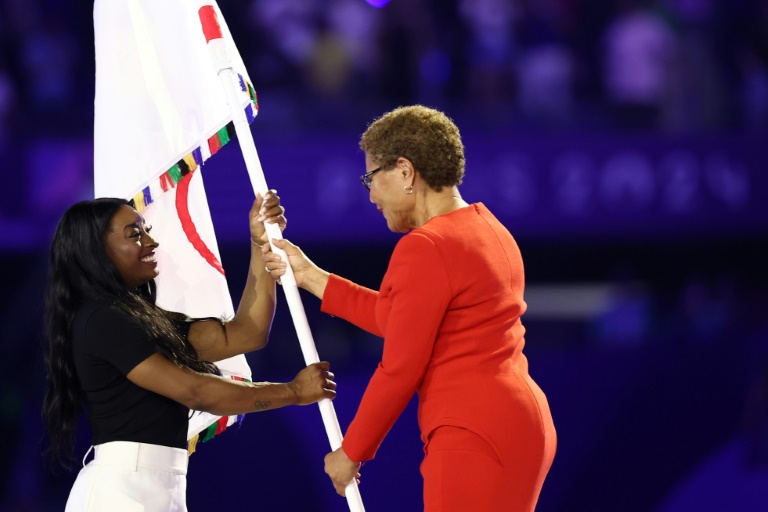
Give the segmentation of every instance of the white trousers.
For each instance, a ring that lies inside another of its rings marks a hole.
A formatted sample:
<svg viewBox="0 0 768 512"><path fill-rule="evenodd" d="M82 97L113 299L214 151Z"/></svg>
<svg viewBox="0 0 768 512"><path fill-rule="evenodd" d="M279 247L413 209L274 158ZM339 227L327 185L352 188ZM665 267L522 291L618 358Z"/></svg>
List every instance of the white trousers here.
<svg viewBox="0 0 768 512"><path fill-rule="evenodd" d="M94 446L95 458L81 469L70 493L65 512L186 512L186 479L188 456L187 450L143 443L117 441Z"/></svg>

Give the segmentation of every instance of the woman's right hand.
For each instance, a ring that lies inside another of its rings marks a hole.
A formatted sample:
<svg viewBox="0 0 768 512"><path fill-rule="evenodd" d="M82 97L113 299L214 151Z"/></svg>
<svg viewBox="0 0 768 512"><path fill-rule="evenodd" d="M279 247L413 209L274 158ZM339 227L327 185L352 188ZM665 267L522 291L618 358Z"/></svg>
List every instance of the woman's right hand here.
<svg viewBox="0 0 768 512"><path fill-rule="evenodd" d="M295 379L288 384L295 394L297 399L297 405L306 405L314 403L324 398L334 399L336 395L336 384L334 380L334 374L329 371L330 363L324 361L311 364L300 371L297 375Z"/></svg>
<svg viewBox="0 0 768 512"><path fill-rule="evenodd" d="M322 299L323 294L330 275L313 263L298 246L285 239L274 239L269 242L285 252L289 260L297 286L302 287ZM279 284L280 279L286 272L287 265L278 254L272 252L270 244L264 244L262 250L265 267Z"/></svg>

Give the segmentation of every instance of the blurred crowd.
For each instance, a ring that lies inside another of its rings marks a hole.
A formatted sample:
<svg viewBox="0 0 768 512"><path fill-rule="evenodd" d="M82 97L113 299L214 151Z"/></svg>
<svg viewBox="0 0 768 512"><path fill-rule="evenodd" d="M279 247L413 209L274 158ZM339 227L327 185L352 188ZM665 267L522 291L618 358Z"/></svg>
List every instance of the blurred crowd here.
<svg viewBox="0 0 768 512"><path fill-rule="evenodd" d="M475 0L221 0L220 5L274 127L290 130L357 129L375 113L399 104L419 102L447 110L463 124L474 129L577 130L660 130L666 133L763 132L768 128L768 0ZM0 0L0 146L20 124L31 130L66 128L88 135L91 129L93 89L93 35L90 3L53 0Z"/></svg>

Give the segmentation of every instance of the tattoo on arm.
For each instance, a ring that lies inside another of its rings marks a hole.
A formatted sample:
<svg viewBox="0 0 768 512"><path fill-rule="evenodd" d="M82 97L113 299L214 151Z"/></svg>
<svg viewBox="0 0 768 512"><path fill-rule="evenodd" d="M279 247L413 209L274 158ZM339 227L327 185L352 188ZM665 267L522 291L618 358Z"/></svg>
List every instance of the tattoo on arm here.
<svg viewBox="0 0 768 512"><path fill-rule="evenodd" d="M256 404L255 403L257 409L268 409L271 405L271 401L257 401Z"/></svg>

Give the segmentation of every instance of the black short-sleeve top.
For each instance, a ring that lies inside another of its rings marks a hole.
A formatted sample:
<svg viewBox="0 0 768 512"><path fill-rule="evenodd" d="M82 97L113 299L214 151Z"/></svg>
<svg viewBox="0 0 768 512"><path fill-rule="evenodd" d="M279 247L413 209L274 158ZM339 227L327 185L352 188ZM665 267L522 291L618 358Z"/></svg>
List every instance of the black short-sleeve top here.
<svg viewBox="0 0 768 512"><path fill-rule="evenodd" d="M129 441L147 443L186 449L186 440L189 410L180 403L137 386L127 379L126 375L139 364L158 351L153 340L131 317L116 306L101 302L86 302L79 307L73 322L72 341L73 357L77 374L85 399L88 420L93 434L92 444L97 445L113 441ZM189 327L185 322L177 325L185 338Z"/></svg>

